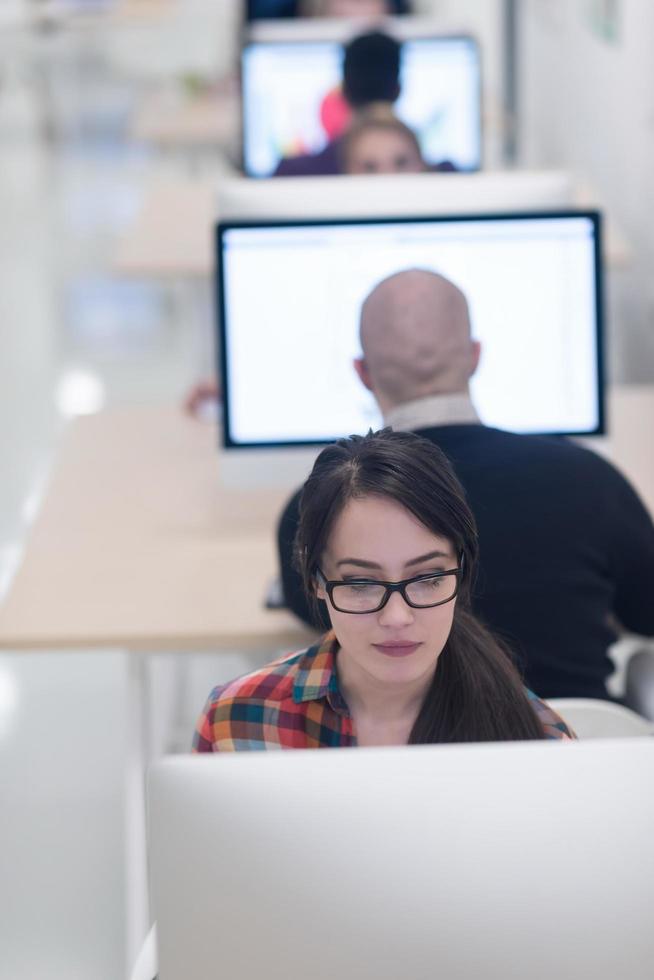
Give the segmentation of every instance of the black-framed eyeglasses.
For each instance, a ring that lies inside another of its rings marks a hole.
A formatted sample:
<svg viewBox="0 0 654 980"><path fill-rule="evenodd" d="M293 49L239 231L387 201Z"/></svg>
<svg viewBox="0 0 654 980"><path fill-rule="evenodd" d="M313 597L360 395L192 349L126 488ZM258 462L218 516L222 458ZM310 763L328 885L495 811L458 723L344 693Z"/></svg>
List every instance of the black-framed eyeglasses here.
<svg viewBox="0 0 654 980"><path fill-rule="evenodd" d="M316 570L328 595L333 608L341 612L353 614L362 614L380 611L385 606L393 592L400 592L405 602L412 608L431 608L451 601L457 595L462 567L419 575L405 580L394 582L367 579L362 577L343 580L327 580L320 568Z"/></svg>

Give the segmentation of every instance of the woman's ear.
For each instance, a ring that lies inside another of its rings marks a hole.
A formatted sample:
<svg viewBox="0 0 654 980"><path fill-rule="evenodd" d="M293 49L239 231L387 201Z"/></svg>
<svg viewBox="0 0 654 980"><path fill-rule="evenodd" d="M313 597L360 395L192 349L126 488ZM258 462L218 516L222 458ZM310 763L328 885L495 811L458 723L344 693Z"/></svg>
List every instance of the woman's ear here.
<svg viewBox="0 0 654 980"><path fill-rule="evenodd" d="M327 594L321 579L317 576L314 576L312 580L313 589L316 596L319 599L326 602L327 600Z"/></svg>

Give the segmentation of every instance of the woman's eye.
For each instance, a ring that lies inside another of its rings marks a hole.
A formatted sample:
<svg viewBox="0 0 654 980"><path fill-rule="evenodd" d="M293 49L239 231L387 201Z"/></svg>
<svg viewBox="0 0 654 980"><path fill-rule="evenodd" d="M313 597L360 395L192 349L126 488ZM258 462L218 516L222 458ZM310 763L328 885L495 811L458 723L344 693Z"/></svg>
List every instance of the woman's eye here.
<svg viewBox="0 0 654 980"><path fill-rule="evenodd" d="M356 593L361 593L374 587L374 583L348 583L348 587L351 592Z"/></svg>
<svg viewBox="0 0 654 980"><path fill-rule="evenodd" d="M442 579L440 576L421 580L413 583L413 587L424 592L434 592L439 590L442 586Z"/></svg>

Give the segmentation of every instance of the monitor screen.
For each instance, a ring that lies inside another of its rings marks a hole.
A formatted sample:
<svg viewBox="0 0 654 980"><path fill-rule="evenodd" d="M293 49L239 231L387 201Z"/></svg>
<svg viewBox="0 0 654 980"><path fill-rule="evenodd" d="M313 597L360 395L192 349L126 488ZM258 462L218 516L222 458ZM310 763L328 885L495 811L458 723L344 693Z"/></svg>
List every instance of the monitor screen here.
<svg viewBox="0 0 654 980"><path fill-rule="evenodd" d="M248 22L278 18L294 18L299 16L302 11L301 4L296 0L246 0L245 15ZM389 12L395 15L410 13L410 0L387 0L386 6Z"/></svg>
<svg viewBox="0 0 654 980"><path fill-rule="evenodd" d="M320 152L339 130L341 117L339 91L342 75L343 47L338 41L316 40L287 42L257 41L245 45L242 55L243 142L244 170L250 177L272 176L282 157ZM400 76L401 94L395 106L396 113L418 136L423 156L429 166L448 161L461 171L477 170L481 164L481 74L479 48L473 37L456 37L422 37L405 40L401 47Z"/></svg>
<svg viewBox="0 0 654 980"><path fill-rule="evenodd" d="M217 231L220 341L224 395L224 442L226 446L312 445L381 426L382 420L372 395L361 385L352 363L359 354L358 321L362 300L380 280L405 268L435 270L458 286L469 300L473 337L481 342L481 362L471 381L472 400L483 423L522 433L591 434L603 431L599 214L578 212L366 220L220 224Z"/></svg>

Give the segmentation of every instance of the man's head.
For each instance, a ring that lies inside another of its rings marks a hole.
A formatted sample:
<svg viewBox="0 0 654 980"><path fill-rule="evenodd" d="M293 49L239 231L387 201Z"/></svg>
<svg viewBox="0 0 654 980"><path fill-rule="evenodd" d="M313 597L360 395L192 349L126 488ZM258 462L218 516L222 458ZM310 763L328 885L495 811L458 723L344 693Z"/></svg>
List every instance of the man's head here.
<svg viewBox="0 0 654 980"><path fill-rule="evenodd" d="M399 95L400 43L378 30L357 36L345 48L343 67L343 96L352 108L357 110L375 102L394 103Z"/></svg>
<svg viewBox="0 0 654 980"><path fill-rule="evenodd" d="M470 378L477 366L480 352L479 342L471 340L468 304L461 290L441 275L426 270L412 269L397 273L385 279L374 288L363 303L360 319L360 335L363 357L354 363L362 383L373 392L383 412L415 399L442 394L467 392Z"/></svg>

